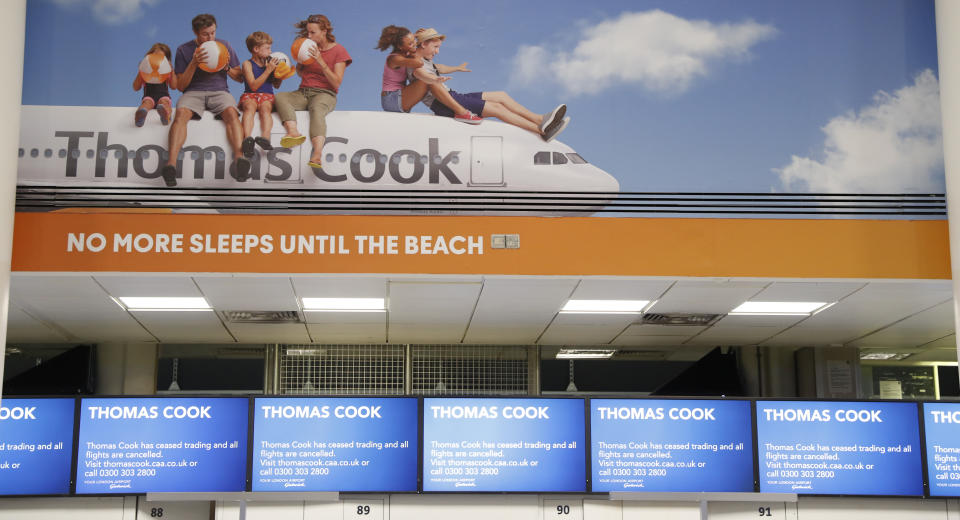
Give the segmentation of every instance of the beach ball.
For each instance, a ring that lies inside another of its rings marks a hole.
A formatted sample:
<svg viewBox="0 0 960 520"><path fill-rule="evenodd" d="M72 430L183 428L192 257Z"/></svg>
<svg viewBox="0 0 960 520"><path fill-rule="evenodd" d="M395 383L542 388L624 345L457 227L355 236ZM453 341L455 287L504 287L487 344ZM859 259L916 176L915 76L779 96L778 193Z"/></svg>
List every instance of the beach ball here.
<svg viewBox="0 0 960 520"><path fill-rule="evenodd" d="M293 67L289 58L286 54L278 51L271 54L270 59L278 59L280 60L273 74L275 78L283 80L291 77L296 73L295 68Z"/></svg>
<svg viewBox="0 0 960 520"><path fill-rule="evenodd" d="M208 41L201 44L199 48L206 51L207 57L204 61L199 63L199 68L207 72L213 73L221 70L227 66L230 57L229 52L223 43L216 41Z"/></svg>
<svg viewBox="0 0 960 520"><path fill-rule="evenodd" d="M146 83L157 84L165 82L173 71L169 61L163 52L158 50L145 56L141 61L139 65L139 71L141 79Z"/></svg>
<svg viewBox="0 0 960 520"><path fill-rule="evenodd" d="M312 50L317 50L317 45L314 41L307 38L298 38L293 43L291 49L291 53L298 63L305 65L312 64L315 60L311 56Z"/></svg>

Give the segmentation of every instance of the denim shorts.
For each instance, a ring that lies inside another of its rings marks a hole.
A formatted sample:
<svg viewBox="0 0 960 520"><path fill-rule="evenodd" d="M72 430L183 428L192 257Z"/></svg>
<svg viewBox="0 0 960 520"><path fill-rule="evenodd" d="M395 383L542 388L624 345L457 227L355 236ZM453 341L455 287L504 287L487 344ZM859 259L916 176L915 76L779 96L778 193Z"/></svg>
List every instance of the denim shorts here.
<svg viewBox="0 0 960 520"><path fill-rule="evenodd" d="M451 97L469 111L478 116L482 116L482 113L485 106L485 100L482 99L483 92L461 93L451 90L449 93ZM454 112L449 108L438 100L434 100L430 107L436 115L446 117L454 117Z"/></svg>
<svg viewBox="0 0 960 520"><path fill-rule="evenodd" d="M404 112L402 109L402 90L394 90L381 95L381 104L384 111L393 112Z"/></svg>

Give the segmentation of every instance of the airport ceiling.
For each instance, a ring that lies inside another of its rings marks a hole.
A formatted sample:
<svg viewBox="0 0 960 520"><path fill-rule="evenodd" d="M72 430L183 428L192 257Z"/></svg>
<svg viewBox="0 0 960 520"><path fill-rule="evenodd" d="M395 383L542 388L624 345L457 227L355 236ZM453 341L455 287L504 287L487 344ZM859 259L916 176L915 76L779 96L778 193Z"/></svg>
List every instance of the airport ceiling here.
<svg viewBox="0 0 960 520"><path fill-rule="evenodd" d="M823 280L504 276L344 275L281 276L224 275L42 274L14 272L11 284L7 343L195 343L478 344L521 345L568 346L615 346L619 356L641 359L696 360L714 347L752 345L791 348L810 346L858 347L865 351L910 353L909 361L956 361L952 290L950 280ZM558 312L568 299L616 299L657 300L648 313L718 314L722 317L708 325L663 325L647 323L637 314L567 314ZM204 296L217 312L172 312L126 311L111 298L131 296ZM833 306L812 316L733 316L725 314L746 301L836 301ZM303 312L298 304L301 297L385 297L388 311L375 313ZM223 311L294 311L299 323L234 323Z"/></svg>

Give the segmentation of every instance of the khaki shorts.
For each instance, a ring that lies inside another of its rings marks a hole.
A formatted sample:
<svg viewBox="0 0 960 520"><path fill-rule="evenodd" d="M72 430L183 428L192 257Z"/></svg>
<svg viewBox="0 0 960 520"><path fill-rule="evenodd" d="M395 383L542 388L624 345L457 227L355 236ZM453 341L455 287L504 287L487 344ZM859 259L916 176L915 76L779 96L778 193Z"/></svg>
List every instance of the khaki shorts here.
<svg viewBox="0 0 960 520"><path fill-rule="evenodd" d="M213 113L219 116L225 110L236 106L236 101L232 95L227 91L189 91L182 94L177 103L176 108L185 108L191 110L194 114L193 119L199 119L205 110Z"/></svg>

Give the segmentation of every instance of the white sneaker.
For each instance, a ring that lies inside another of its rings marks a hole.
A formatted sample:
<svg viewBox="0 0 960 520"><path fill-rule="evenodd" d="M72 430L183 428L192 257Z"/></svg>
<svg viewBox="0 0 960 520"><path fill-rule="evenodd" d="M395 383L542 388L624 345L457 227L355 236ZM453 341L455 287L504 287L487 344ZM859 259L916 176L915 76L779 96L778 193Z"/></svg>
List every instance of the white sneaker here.
<svg viewBox="0 0 960 520"><path fill-rule="evenodd" d="M566 109L567 108L565 104L560 104L549 113L544 115L543 119L539 127L542 134L546 134L555 126L561 123L565 115Z"/></svg>
<svg viewBox="0 0 960 520"><path fill-rule="evenodd" d="M565 117L560 123L547 131L548 132L541 137L547 142L550 142L566 128L570 121L570 117Z"/></svg>

